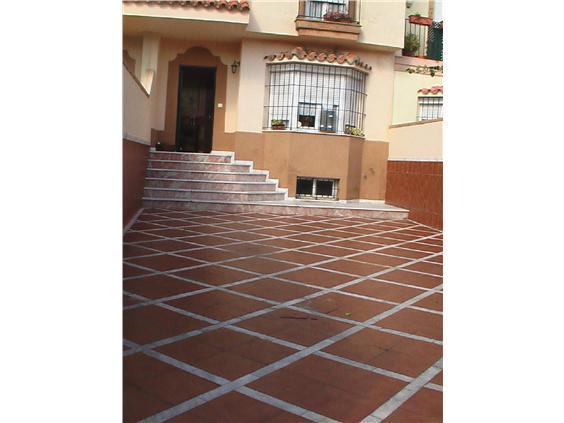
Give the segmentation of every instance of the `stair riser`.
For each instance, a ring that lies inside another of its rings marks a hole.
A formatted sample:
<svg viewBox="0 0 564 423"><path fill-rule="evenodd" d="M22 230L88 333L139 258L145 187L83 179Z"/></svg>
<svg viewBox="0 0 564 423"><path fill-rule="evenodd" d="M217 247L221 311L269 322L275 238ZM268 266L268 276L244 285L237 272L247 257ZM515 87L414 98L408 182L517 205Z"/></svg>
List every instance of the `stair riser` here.
<svg viewBox="0 0 564 423"><path fill-rule="evenodd" d="M284 193L260 194L254 194L250 193L241 194L226 192L219 192L215 193L205 192L167 191L159 190L145 189L145 197L154 198L165 198L191 200L221 201L240 202L269 201L277 201L284 200Z"/></svg>
<svg viewBox="0 0 564 423"><path fill-rule="evenodd" d="M205 173L201 173L186 171L173 171L175 170L166 171L154 170L148 169L147 174L148 177L178 179L194 179L208 181L227 181L250 182L266 182L266 175L249 173L245 174L225 174Z"/></svg>
<svg viewBox="0 0 564 423"><path fill-rule="evenodd" d="M377 211L349 209L312 208L306 209L296 207L253 204L205 203L198 203L175 201L164 201L144 199L143 202L145 208L160 208L172 210L201 210L218 211L232 213L250 212L259 213L272 213L282 215L305 216L342 217L352 217L371 218L388 219L392 220L408 218L408 212L388 211Z"/></svg>
<svg viewBox="0 0 564 423"><path fill-rule="evenodd" d="M212 163L231 163L231 156L213 155L208 155L185 153L179 154L159 152L150 152L150 158L152 159L181 161L179 160L190 161L194 161Z"/></svg>
<svg viewBox="0 0 564 423"><path fill-rule="evenodd" d="M262 191L264 192L269 191L276 192L276 184L272 183L249 184L241 183L226 183L222 181L217 182L201 181L196 182L192 181L158 180L146 180L145 187L162 188L188 189L205 190L228 191Z"/></svg>
<svg viewBox="0 0 564 423"><path fill-rule="evenodd" d="M234 165L215 163L207 163L203 162L199 163L192 163L188 162L184 163L163 161L150 161L148 163L148 168L170 169L185 170L210 171L233 172L250 172L250 165Z"/></svg>

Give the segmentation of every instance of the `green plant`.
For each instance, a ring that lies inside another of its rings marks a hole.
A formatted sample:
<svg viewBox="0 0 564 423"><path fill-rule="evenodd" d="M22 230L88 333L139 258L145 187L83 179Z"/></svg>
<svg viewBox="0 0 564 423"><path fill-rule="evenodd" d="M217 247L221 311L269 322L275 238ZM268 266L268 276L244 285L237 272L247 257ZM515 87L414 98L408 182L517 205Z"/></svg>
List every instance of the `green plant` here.
<svg viewBox="0 0 564 423"><path fill-rule="evenodd" d="M410 33L405 36L404 43L404 50L411 53L415 52L419 49L420 45L419 39L415 34L411 33Z"/></svg>
<svg viewBox="0 0 564 423"><path fill-rule="evenodd" d="M282 120L276 119L272 119L271 122L271 126L274 127L285 127L285 122Z"/></svg>
<svg viewBox="0 0 564 423"><path fill-rule="evenodd" d="M345 128L345 134L356 136L364 136L364 134L361 129L357 128L356 127L347 125Z"/></svg>
<svg viewBox="0 0 564 423"><path fill-rule="evenodd" d="M425 66L418 66L414 68L407 68L406 71L411 74L415 73L416 74L430 75L430 76L434 77L437 72L443 73L443 66L429 66L423 65Z"/></svg>
<svg viewBox="0 0 564 423"><path fill-rule="evenodd" d="M420 13L416 13L412 16L421 17L421 14Z"/></svg>

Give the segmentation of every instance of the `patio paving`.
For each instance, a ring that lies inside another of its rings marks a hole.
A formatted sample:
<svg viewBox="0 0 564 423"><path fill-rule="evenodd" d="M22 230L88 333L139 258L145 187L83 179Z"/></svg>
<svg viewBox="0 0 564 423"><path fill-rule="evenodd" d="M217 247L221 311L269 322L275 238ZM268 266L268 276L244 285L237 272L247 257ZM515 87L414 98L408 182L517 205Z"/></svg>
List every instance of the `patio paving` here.
<svg viewBox="0 0 564 423"><path fill-rule="evenodd" d="M252 213L231 213L145 209L124 236L124 379L124 421L249 423L256 422L442 422L442 232L412 221L337 217L305 217Z"/></svg>

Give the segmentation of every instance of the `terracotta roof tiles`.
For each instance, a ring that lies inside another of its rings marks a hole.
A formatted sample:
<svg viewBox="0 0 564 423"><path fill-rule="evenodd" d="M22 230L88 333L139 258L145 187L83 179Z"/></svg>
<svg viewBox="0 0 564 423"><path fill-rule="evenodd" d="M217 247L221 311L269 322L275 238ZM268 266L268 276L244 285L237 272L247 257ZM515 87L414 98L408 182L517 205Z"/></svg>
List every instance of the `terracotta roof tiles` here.
<svg viewBox="0 0 564 423"><path fill-rule="evenodd" d="M179 0L175 1L153 0L123 0L123 3L155 3L165 5L187 7L202 7L206 8L213 7L217 9L223 8L230 10L248 11L250 9L249 2L245 0L197 0L181 1Z"/></svg>
<svg viewBox="0 0 564 423"><path fill-rule="evenodd" d="M352 65L367 70L371 70L372 67L361 61L359 57L354 53L350 52L324 51L318 51L307 49L303 47L296 47L291 50L285 51L275 54L268 55L264 57L265 60L274 61L278 61L295 58L302 60L314 61L324 63L335 63Z"/></svg>
<svg viewBox="0 0 564 423"><path fill-rule="evenodd" d="M433 94L442 94L443 92L443 86L434 86L430 88L422 88L418 90L418 93L421 93L425 95L430 93Z"/></svg>

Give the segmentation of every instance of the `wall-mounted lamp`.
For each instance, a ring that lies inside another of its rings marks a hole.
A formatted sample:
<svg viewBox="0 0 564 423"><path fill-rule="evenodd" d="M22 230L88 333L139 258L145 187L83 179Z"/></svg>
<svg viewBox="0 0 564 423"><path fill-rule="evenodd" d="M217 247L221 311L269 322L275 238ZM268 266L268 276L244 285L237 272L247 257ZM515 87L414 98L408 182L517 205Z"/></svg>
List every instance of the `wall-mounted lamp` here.
<svg viewBox="0 0 564 423"><path fill-rule="evenodd" d="M411 8L413 5L414 1L412 0L406 0L406 6L407 8Z"/></svg>
<svg viewBox="0 0 564 423"><path fill-rule="evenodd" d="M240 61L238 61L234 60L234 62L229 66L231 66L231 70L234 75L236 73L238 68L240 65Z"/></svg>

